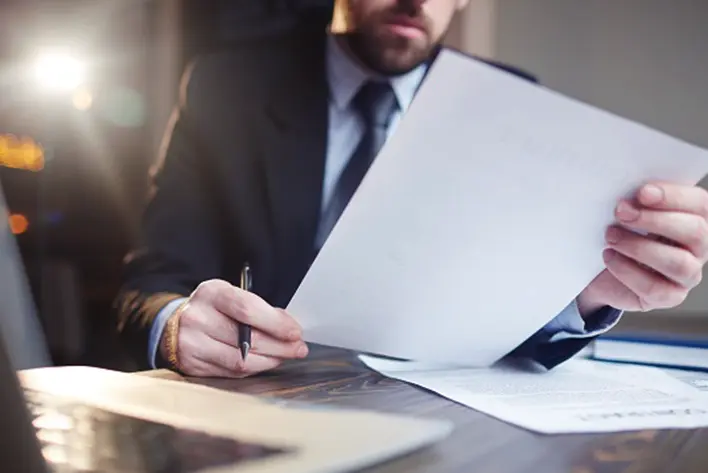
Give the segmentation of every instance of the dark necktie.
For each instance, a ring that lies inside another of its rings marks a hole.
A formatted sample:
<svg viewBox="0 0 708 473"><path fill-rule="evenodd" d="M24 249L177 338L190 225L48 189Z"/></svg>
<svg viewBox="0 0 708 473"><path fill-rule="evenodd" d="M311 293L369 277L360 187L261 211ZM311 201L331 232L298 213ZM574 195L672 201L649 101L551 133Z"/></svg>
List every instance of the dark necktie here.
<svg viewBox="0 0 708 473"><path fill-rule="evenodd" d="M317 244L318 250L324 242L350 200L374 159L385 142L391 119L398 107L394 91L388 82L368 82L363 85L352 100L352 107L361 117L365 126L365 130L361 140L341 174L334 190L330 201L323 214L318 233Z"/></svg>

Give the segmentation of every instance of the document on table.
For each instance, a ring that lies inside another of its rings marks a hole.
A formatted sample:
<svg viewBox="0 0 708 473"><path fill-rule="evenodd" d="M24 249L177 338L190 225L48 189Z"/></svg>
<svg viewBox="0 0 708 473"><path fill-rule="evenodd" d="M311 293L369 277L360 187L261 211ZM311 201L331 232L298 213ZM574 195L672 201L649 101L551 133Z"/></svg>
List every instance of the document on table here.
<svg viewBox="0 0 708 473"><path fill-rule="evenodd" d="M672 369L660 368L664 372L677 379L699 390L704 393L704 395L708 396L708 372L704 371Z"/></svg>
<svg viewBox="0 0 708 473"><path fill-rule="evenodd" d="M557 315L603 270L604 231L614 220L614 210L619 198L630 194L648 179L662 179L695 185L708 171L708 152L678 139L576 101L450 50L442 52L393 135L389 138L288 305L288 311L302 324L305 340L399 358L487 366L504 356Z"/></svg>
<svg viewBox="0 0 708 473"><path fill-rule="evenodd" d="M419 362L394 361L368 356L359 356L365 364L384 375L428 389L454 401L511 424L533 431L546 434L608 432L649 429L678 428L708 427L708 395L657 368L610 364L588 360L574 359L550 371L506 363L487 368L458 368Z"/></svg>

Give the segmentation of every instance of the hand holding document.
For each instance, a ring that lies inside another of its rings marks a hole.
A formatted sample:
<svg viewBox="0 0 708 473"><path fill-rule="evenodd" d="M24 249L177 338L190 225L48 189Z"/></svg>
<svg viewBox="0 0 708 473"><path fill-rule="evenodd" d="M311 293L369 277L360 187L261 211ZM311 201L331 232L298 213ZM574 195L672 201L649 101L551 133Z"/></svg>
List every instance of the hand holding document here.
<svg viewBox="0 0 708 473"><path fill-rule="evenodd" d="M647 181L660 179L693 186L708 172L708 152L682 141L560 95L450 50L442 52L393 136L386 143L287 308L297 318L308 341L408 359L489 367L554 318L603 270L604 231L613 223L615 205Z"/></svg>
<svg viewBox="0 0 708 473"><path fill-rule="evenodd" d="M528 367L500 364L491 368L465 369L415 362L403 362L360 356L361 360L371 368L387 376L417 385L438 393L454 401L515 425L537 432L549 434L602 432L670 428L695 428L708 426L708 397L706 393L656 368L609 364L585 360L572 360L551 371L538 370Z"/></svg>

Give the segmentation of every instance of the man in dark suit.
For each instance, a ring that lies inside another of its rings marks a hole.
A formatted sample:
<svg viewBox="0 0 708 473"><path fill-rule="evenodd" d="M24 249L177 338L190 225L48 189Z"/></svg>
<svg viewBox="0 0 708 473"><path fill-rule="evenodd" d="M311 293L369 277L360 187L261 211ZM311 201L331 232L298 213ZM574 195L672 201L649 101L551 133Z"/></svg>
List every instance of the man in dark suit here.
<svg viewBox="0 0 708 473"><path fill-rule="evenodd" d="M244 376L274 368L286 359L306 356L308 350L296 321L280 307L285 307L384 140L390 135L412 100L455 13L466 6L468 0L336 0L330 31L305 25L269 40L199 58L187 73L179 106L172 120L163 155L156 168L153 192L144 218L142 243L127 259L125 282L118 299L120 326L139 358L151 366L168 366L196 376ZM571 304L510 355L531 357L550 368L571 356L598 334L615 324L622 311L676 306L697 283L708 254L708 196L699 188L660 183L643 187L634 199L617 203L617 222L647 231L647 237L614 226L607 231L606 269ZM237 324L246 323L253 327L253 346L245 362L237 347ZM252 294L237 288L244 263L248 262L254 274ZM494 65L533 81L532 77L507 66Z"/></svg>

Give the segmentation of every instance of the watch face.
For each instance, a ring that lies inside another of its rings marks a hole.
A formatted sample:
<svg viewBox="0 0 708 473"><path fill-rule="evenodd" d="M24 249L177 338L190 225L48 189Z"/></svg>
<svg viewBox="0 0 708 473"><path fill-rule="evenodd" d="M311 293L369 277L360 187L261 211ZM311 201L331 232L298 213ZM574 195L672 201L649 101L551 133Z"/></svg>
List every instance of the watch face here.
<svg viewBox="0 0 708 473"><path fill-rule="evenodd" d="M30 390L25 390L25 396L43 455L51 472L58 473L190 473L212 468L257 461L293 451L211 435L203 432L180 428L108 411L73 400L64 399Z"/></svg>

